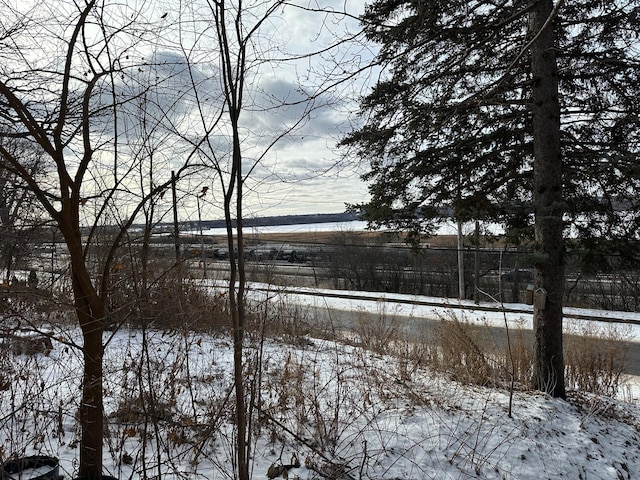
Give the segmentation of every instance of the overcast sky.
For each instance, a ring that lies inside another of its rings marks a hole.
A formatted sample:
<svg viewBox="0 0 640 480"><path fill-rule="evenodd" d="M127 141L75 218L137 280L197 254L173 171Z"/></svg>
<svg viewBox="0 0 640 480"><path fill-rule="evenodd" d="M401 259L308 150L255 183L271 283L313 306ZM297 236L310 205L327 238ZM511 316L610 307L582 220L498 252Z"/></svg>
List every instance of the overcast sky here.
<svg viewBox="0 0 640 480"><path fill-rule="evenodd" d="M247 51L247 73L240 124L242 142L243 170L251 172L245 182L243 201L245 217L345 212L346 204L362 203L367 197L367 188L360 179L363 169L354 161L345 161L343 150L336 149L336 143L352 130L359 95L366 93L373 71L367 68L374 56L374 48L357 35L361 28L357 18L364 10L365 0L293 0L271 14L253 35ZM160 175L179 168L193 145L206 134L210 144L201 146L206 162L228 163L232 149L230 131L224 114L219 125L208 131L199 120L202 111L215 124L222 107L223 94L217 49L218 38L211 21L211 13L206 5L195 0L190 9L179 12L175 3L165 0L166 8L162 8L162 0L153 0L155 8L144 13L148 21L155 22L163 37L155 45L142 44L149 52L137 51L139 57L149 57L151 68L133 69L134 75L128 84L123 80L122 88L144 88L159 79L160 86L151 103L144 104L149 121L170 119L171 127L182 128L183 135L193 137L193 143L181 147L169 136L155 140L157 165L159 156L164 156L167 167ZM222 191L215 175L209 170L199 175L185 176L177 186L182 195L180 219L195 220L199 203L202 219L222 219ZM271 2L254 0L245 2L244 32L251 31ZM130 147L147 137L140 130L122 125L118 130L132 133L127 142ZM135 124L141 115L136 103L129 115L121 115L119 121ZM203 187L209 187L206 196L196 199ZM197 84L198 97L188 90ZM170 201L167 195L165 210L170 211ZM228 21L233 22L233 11L229 11Z"/></svg>
<svg viewBox="0 0 640 480"><path fill-rule="evenodd" d="M348 72L362 67L372 56L371 47L354 44L343 44L324 55L286 63L274 62L263 65L248 86L249 99L248 107L241 117L247 130L247 141L244 147L248 164L263 152L266 146L284 127L305 117L304 123L292 135L282 138L260 161L247 183L246 216L262 216L344 212L346 203L361 203L367 198L366 187L359 178L361 167L343 162L342 151L336 150L336 142L350 130L356 106L354 99L365 90L369 72L319 95L309 112L304 94L298 90L316 93L318 88L342 77ZM271 44L268 54L275 58L321 50L339 38L358 31L359 27L357 20L287 7L272 18L264 31ZM330 7L338 11L346 9L351 15L358 16L364 10L364 0L331 0L315 1L301 0L298 5ZM203 198L203 218L215 218L221 215L214 188L213 195ZM287 107L265 112L264 108L280 102L290 103Z"/></svg>
<svg viewBox="0 0 640 480"><path fill-rule="evenodd" d="M120 72L95 93L90 99L96 111L117 113L96 116L91 125L97 148L90 170L91 177L82 183L82 196L94 199L93 211L87 207L87 220L100 210L101 192L118 178L122 213L152 186L162 184L186 162L212 160L227 164L231 150L229 124L219 120L223 106L218 39L208 4L203 0L176 3L172 0L151 0L132 3L107 0L97 9L83 31L87 43L79 43L91 53L85 57L80 49L73 58L73 71L79 73L71 88L85 89L84 77L113 63ZM245 217L344 212L345 204L365 202L367 188L360 180L361 168L344 160L335 144L351 130L358 94L366 93L370 71L356 77L349 75L371 63L373 46L356 42L339 42L360 31L357 17L363 12L365 0L289 0L255 31L247 51L249 72L246 79L244 109L240 117L244 171L252 171L244 186ZM19 25L9 40L0 43L13 62L5 61L0 69L14 87L31 81L21 71L36 77L41 72L62 71L62 59L80 10L69 0L54 2L4 2L0 7L0 27ZM197 194L208 186L208 194L199 200L202 218L222 218L220 187L211 171L181 178L183 219L194 219ZM244 0L243 34L250 32L264 10L275 4L267 0ZM77 129L68 129L75 138L67 143L67 162L71 166L83 158L84 146ZM193 149L203 137L210 140L206 148ZM117 131L118 151L108 140ZM42 102L36 90L30 103ZM116 108L109 107L116 96L120 100ZM169 212L170 201L166 195L164 210ZM295 125L292 135L281 136ZM140 179L146 175L153 179L141 183ZM53 100L46 96L44 108ZM230 6L228 21L234 20ZM122 180L122 175L129 175L130 181ZM64 77L52 75L54 82ZM332 15L328 11L349 13Z"/></svg>

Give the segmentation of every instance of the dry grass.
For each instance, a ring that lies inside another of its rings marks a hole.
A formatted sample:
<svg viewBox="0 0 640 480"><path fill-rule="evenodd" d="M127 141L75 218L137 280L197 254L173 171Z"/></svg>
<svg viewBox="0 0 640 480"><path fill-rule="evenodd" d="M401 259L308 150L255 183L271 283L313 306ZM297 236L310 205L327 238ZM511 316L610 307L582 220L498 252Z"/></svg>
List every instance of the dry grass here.
<svg viewBox="0 0 640 480"><path fill-rule="evenodd" d="M398 374L398 378L408 378L419 364L447 374L453 379L463 383L479 385L509 385L512 381L520 389L530 384L533 367L533 352L532 335L526 329L518 328L509 330L510 350L494 337L489 327L470 323L452 313L441 319L436 331L421 331L418 325L410 319L401 319L381 306L376 314L357 313L352 342L370 351L397 356L401 370ZM607 395L616 395L621 387L627 354L624 341L628 336L627 328L614 325L599 326L593 323L568 324L565 330L564 344L567 386L578 391Z"/></svg>
<svg viewBox="0 0 640 480"><path fill-rule="evenodd" d="M357 312L355 322L356 341L358 345L368 350L378 353L393 353L394 348L402 338L401 335L401 320L392 312L388 311L384 303L380 302L378 306L378 311L374 314L369 314L365 312Z"/></svg>
<svg viewBox="0 0 640 480"><path fill-rule="evenodd" d="M439 354L432 356L435 360L433 367L438 370L451 374L454 379L462 383L470 383L478 385L487 385L493 382L495 376L491 361L492 353L491 342L482 330L472 326L463 320L459 320L452 312L448 317L441 320L434 347Z"/></svg>
<svg viewBox="0 0 640 480"><path fill-rule="evenodd" d="M212 294L191 282L183 280L184 272L180 269L160 269L149 274L150 279L145 286L129 277L117 278L109 295L110 323L113 329L125 323L131 326L136 327L153 325L158 328L186 329L194 331L209 331L230 325L226 292Z"/></svg>
<svg viewBox="0 0 640 480"><path fill-rule="evenodd" d="M616 395L619 391L627 357L627 351L624 347L624 339L629 337L628 329L613 324L601 325L586 322L581 324L569 324L564 338L565 343L566 384L577 390L612 396Z"/></svg>

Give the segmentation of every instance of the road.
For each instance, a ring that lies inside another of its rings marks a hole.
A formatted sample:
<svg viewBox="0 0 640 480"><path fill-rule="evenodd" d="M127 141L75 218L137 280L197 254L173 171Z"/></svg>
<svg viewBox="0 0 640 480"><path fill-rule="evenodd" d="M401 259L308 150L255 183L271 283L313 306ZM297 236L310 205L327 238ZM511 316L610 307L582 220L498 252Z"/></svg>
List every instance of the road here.
<svg viewBox="0 0 640 480"><path fill-rule="evenodd" d="M500 347L506 346L506 324L512 332L518 330L528 342L532 342L532 307L527 305L485 303L475 306L473 302L420 296L377 293L336 291L323 289L284 287L276 287L263 284L252 284L253 291L283 298L290 304L304 305L313 310L312 318L319 318L339 329L352 329L364 318L373 321L392 318L396 322L402 323L405 328L418 328L422 331L435 330L443 318L447 318L454 314L459 318L479 329ZM587 328L605 332L616 331L621 338L620 343L627 351L626 374L640 376L640 314L636 313L565 308L565 329L577 334Z"/></svg>

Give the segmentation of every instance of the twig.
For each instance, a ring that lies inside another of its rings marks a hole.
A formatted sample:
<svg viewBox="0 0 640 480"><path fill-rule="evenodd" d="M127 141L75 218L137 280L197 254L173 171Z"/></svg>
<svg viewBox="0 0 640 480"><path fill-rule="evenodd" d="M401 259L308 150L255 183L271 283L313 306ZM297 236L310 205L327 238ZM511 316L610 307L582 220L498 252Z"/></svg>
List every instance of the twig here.
<svg viewBox="0 0 640 480"><path fill-rule="evenodd" d="M262 415L275 425L290 435L298 442L304 445L322 458L333 468L338 468L343 467L343 465L335 463L326 455L320 451L319 451L305 439L291 430L282 423L258 406L255 406L261 416ZM346 472L343 473L345 477L351 480L356 480L356 478ZM324 472L319 471L314 468L310 468L321 474Z"/></svg>

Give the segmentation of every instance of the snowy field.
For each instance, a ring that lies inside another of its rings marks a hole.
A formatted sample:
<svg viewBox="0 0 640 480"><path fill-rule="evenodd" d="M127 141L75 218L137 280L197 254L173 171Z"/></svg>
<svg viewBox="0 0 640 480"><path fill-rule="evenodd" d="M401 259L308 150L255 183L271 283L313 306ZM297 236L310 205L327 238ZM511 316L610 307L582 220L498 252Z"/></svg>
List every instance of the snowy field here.
<svg viewBox="0 0 640 480"><path fill-rule="evenodd" d="M509 393L506 389L465 385L405 357L390 356L309 335L266 339L253 338L247 349L247 379L256 381L258 399L253 431L252 478L262 479L272 464L287 463L295 453L303 465L290 471L289 478L312 479L546 479L633 479L640 470L640 408L627 389L617 399L571 392L568 401L557 400L535 392L515 391L509 416ZM225 336L193 332L121 330L106 339L105 397L108 428L104 454L105 472L122 479L154 478L233 479L232 368L231 342ZM0 453L4 459L11 455L43 454L58 457L64 478L72 478L77 468L79 428L76 416L80 390L81 351L68 345L80 338L77 328L70 326L53 330L57 339L50 354L14 355L2 350L0 405ZM283 299L273 292L268 295L273 305L301 305L313 298L324 305L354 311L379 311L381 302L288 295ZM466 310L464 316L471 321L504 324L504 316ZM439 315L438 308L394 305L403 314L415 316ZM528 327L522 314L506 315L513 326Z"/></svg>
<svg viewBox="0 0 640 480"><path fill-rule="evenodd" d="M302 224L280 225L250 227L244 226L245 233L257 233L261 234L284 233L290 233L353 232L358 232L367 230L368 222L355 220L346 222L327 222ZM435 233L437 235L457 235L457 225L453 222L443 222L438 228ZM203 230L203 235L219 236L226 235L226 228L212 228ZM497 225L486 226L492 233L497 234L501 233L502 229ZM200 230L193 230L185 233L196 235L200 234ZM385 231L384 228L376 231Z"/></svg>
<svg viewBox="0 0 640 480"><path fill-rule="evenodd" d="M338 232L364 231L367 227L367 221L350 221L348 222L327 222L302 224L280 225L250 227L244 226L244 233L268 234L277 233L305 233ZM216 228L204 229L202 233L206 236L223 236L227 233L224 227ZM195 235L200 235L200 230L192 230L184 233Z"/></svg>

